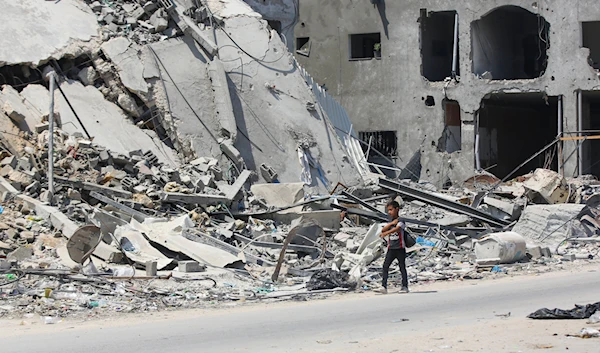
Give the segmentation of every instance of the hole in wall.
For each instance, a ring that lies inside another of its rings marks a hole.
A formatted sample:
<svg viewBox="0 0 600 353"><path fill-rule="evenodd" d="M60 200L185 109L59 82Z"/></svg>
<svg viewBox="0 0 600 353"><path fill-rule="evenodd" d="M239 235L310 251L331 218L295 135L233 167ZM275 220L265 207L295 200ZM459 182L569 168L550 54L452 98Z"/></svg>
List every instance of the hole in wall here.
<svg viewBox="0 0 600 353"><path fill-rule="evenodd" d="M542 93L527 93L509 94L502 93L491 95L489 98L482 100L478 116L479 154L482 169L487 170L499 178L503 178L526 159L533 155L555 139L557 135L558 111L558 97L554 96L550 97ZM519 169L514 175L523 175L538 168L544 168L556 170L558 165L556 152L553 148L545 152Z"/></svg>
<svg viewBox="0 0 600 353"><path fill-rule="evenodd" d="M549 33L550 24L541 16L517 6L502 6L494 10L480 19L472 22L471 28L473 73L477 76L495 80L528 79L540 77L546 69L548 60L547 50L550 48Z"/></svg>
<svg viewBox="0 0 600 353"><path fill-rule="evenodd" d="M457 61L457 72L453 74L454 48L455 37L454 32L456 11L438 12L432 12L428 13L422 10L420 21L421 44L422 74L427 80L434 82L444 81L448 77L453 77L460 74ZM459 59L457 54L456 60Z"/></svg>
<svg viewBox="0 0 600 353"><path fill-rule="evenodd" d="M397 139L397 135L396 131L358 131L359 139L365 142L362 146L363 150L367 155L368 162L389 167L395 167L394 159L397 155L398 146ZM391 177L395 177L396 172L390 169L380 168L387 175Z"/></svg>
<svg viewBox="0 0 600 353"><path fill-rule="evenodd" d="M435 100L433 96L429 95L425 98L425 105L429 107L431 107L435 106Z"/></svg>
<svg viewBox="0 0 600 353"><path fill-rule="evenodd" d="M588 64L596 70L600 70L600 21L594 21L590 22L581 22L582 40L582 47L588 48L589 50Z"/></svg>

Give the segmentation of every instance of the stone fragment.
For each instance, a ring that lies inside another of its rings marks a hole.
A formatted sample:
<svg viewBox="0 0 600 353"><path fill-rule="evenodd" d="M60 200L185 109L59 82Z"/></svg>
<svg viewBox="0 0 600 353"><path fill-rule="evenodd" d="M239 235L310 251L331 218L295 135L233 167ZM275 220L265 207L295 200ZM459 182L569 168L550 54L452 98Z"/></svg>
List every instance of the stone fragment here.
<svg viewBox="0 0 600 353"><path fill-rule="evenodd" d="M94 2L90 4L91 9L95 12L100 12L102 9L102 4L98 1L94 1Z"/></svg>
<svg viewBox="0 0 600 353"><path fill-rule="evenodd" d="M35 233L30 231L24 231L19 234L19 237L24 240L28 243L33 243L35 240Z"/></svg>
<svg viewBox="0 0 600 353"><path fill-rule="evenodd" d="M152 15L150 19L150 23L155 27L155 31L157 32L161 32L167 29L168 25L168 21L166 12L162 9L159 9Z"/></svg>
<svg viewBox="0 0 600 353"><path fill-rule="evenodd" d="M29 259L33 257L33 249L30 247L24 246L18 248L12 252L7 255L7 259L10 260L23 261Z"/></svg>
<svg viewBox="0 0 600 353"><path fill-rule="evenodd" d="M84 68L78 73L78 77L82 83L86 86L94 84L96 79L97 79L98 75L96 71L92 66L89 66Z"/></svg>
<svg viewBox="0 0 600 353"><path fill-rule="evenodd" d="M118 103L121 108L131 115L135 117L139 117L140 115L140 109L133 98L126 94L120 94L118 97Z"/></svg>
<svg viewBox="0 0 600 353"><path fill-rule="evenodd" d="M9 166L13 168L13 169L17 167L18 161L18 159L14 156L10 156L5 158L0 162L0 167Z"/></svg>

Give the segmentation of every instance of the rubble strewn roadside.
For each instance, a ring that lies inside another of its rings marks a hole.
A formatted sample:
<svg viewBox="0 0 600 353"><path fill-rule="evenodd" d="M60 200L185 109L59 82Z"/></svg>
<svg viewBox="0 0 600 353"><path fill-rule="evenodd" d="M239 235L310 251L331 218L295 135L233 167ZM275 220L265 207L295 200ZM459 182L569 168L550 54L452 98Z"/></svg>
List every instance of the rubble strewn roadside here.
<svg viewBox="0 0 600 353"><path fill-rule="evenodd" d="M2 129L0 164L0 317L42 316L48 324L67 316L87 317L116 312L135 312L218 305L229 301L244 302L321 296L331 292L367 291L379 286L384 246L377 233L387 218L384 205L393 198L401 203L401 217L418 243L409 249L408 268L411 284L443 280L474 280L497 276L546 272L596 260L598 250L600 182L590 178L569 179L543 168L505 183L496 182L494 176L480 175L441 191L428 184L357 173L324 115L317 114L313 97L300 77L270 72L254 56L248 67L261 73L235 84L225 73L234 71L230 62L214 57L206 26L241 28L261 34L258 41L267 58L286 46L262 26L264 22L235 0L227 11L214 4L181 8L181 4L127 1L88 1L91 11L96 14L104 43L83 58L62 58L37 69L38 79L24 86L5 84L0 95ZM161 78L166 65L156 63L173 48L194 54L200 73L189 86L198 100L190 103L174 81ZM237 112L256 114L245 98L265 109L265 116L256 119L254 130L238 126L232 105L248 105ZM45 108L50 97L46 80L51 72L59 76L56 112ZM279 101L288 104L275 106L291 115L273 134L262 121L282 120L278 113L267 113ZM206 105L193 89L199 81L208 97ZM262 150L253 137L267 135L269 149ZM49 153L53 158L53 185L48 175ZM49 115L56 119L57 127L49 132ZM27 65L9 69L18 77ZM236 92L237 102L230 101L230 89ZM348 185L331 181L337 176ZM49 151L50 133L55 147ZM166 96L179 90L178 98ZM196 113L199 106L210 110ZM399 279L392 273L392 285ZM154 50L148 43L159 43Z"/></svg>

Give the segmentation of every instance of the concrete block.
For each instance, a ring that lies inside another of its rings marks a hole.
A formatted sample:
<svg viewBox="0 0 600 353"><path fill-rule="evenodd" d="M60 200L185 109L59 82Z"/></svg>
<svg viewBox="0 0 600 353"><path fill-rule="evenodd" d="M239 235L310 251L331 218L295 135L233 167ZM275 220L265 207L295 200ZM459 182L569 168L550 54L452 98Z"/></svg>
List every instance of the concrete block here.
<svg viewBox="0 0 600 353"><path fill-rule="evenodd" d="M17 156L11 156L4 158L0 163L0 167L10 166L10 167L14 169L16 168L18 164L18 159L15 157Z"/></svg>
<svg viewBox="0 0 600 353"><path fill-rule="evenodd" d="M38 124L35 126L35 130L38 134L44 132L42 131L47 131L49 128L49 123L40 123L42 124Z"/></svg>
<svg viewBox="0 0 600 353"><path fill-rule="evenodd" d="M157 6L154 2L150 1L146 1L143 6L143 10L147 13L152 13L157 10Z"/></svg>
<svg viewBox="0 0 600 353"><path fill-rule="evenodd" d="M483 201L486 204L504 213L509 216L512 221L518 218L522 212L522 208L518 205L514 203L508 202L490 197L485 197Z"/></svg>
<svg viewBox="0 0 600 353"><path fill-rule="evenodd" d="M524 182L523 185L528 190L528 196L532 201L536 202L536 194L540 196L549 204L566 203L569 195L569 188L566 182L566 179L556 172L545 169L536 169L534 172L532 177Z"/></svg>
<svg viewBox="0 0 600 353"><path fill-rule="evenodd" d="M241 153L234 146L233 142L229 139L225 140L220 140L220 145L221 149L225 155L237 165L240 166L242 161Z"/></svg>
<svg viewBox="0 0 600 353"><path fill-rule="evenodd" d="M104 21L108 24L115 23L115 16L112 14L106 14L108 15L104 16Z"/></svg>
<svg viewBox="0 0 600 353"><path fill-rule="evenodd" d="M29 185L34 182L34 178L26 173L15 170L13 170L13 171L9 173L8 177L11 182L17 183L25 187Z"/></svg>
<svg viewBox="0 0 600 353"><path fill-rule="evenodd" d="M168 25L168 21L166 12L162 9L159 9L152 15L150 19L150 23L155 27L155 31L157 32L161 32L167 29Z"/></svg>
<svg viewBox="0 0 600 353"><path fill-rule="evenodd" d="M276 184L253 184L250 189L253 195L265 201L267 205L277 207L285 207L290 206L302 201L305 195L303 183L280 183Z"/></svg>
<svg viewBox="0 0 600 353"><path fill-rule="evenodd" d="M527 253L531 259L538 259L542 257L543 256L541 247L539 246L527 246Z"/></svg>
<svg viewBox="0 0 600 353"><path fill-rule="evenodd" d="M550 248L548 247L543 247L542 246L541 251L543 257L548 257L548 258L552 257L552 252Z"/></svg>
<svg viewBox="0 0 600 353"><path fill-rule="evenodd" d="M178 268L179 272L187 273L190 272L202 272L206 270L206 266L199 263L195 261L179 261L178 264Z"/></svg>
<svg viewBox="0 0 600 353"><path fill-rule="evenodd" d="M31 164L30 160L26 157L22 157L18 159L18 169L25 171L30 171L32 167Z"/></svg>
<svg viewBox="0 0 600 353"><path fill-rule="evenodd" d="M102 5L99 1L94 1L94 2L90 4L91 9L95 12L99 12L101 11L103 6Z"/></svg>
<svg viewBox="0 0 600 353"><path fill-rule="evenodd" d="M157 272L158 262L156 261L149 261L145 263L146 276L150 276L152 277L157 276Z"/></svg>
<svg viewBox="0 0 600 353"><path fill-rule="evenodd" d="M26 241L28 243L32 243L34 242L36 237L34 232L28 231L22 231L19 235L20 239L22 239Z"/></svg>
<svg viewBox="0 0 600 353"><path fill-rule="evenodd" d="M352 237L350 235L346 233L341 232L337 234L336 234L333 239L334 241L335 242L340 245L346 245L348 240Z"/></svg>
<svg viewBox="0 0 600 353"><path fill-rule="evenodd" d="M558 204L556 205L531 205L526 207L517 224L513 227L512 231L522 235L528 239L533 240L532 243L538 243L543 242L549 244L556 244L569 236L569 227L562 226L571 219L577 216L583 209L586 206L582 204Z"/></svg>
<svg viewBox="0 0 600 353"><path fill-rule="evenodd" d="M571 261L571 262L576 260L577 258L575 254L567 254L562 257L562 261Z"/></svg>

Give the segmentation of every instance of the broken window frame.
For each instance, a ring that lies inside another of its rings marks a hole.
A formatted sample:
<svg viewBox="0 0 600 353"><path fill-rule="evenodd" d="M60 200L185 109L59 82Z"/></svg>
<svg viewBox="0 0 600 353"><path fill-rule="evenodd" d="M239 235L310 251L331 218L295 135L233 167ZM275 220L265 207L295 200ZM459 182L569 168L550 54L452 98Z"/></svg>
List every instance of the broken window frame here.
<svg viewBox="0 0 600 353"><path fill-rule="evenodd" d="M421 74L428 82L443 82L448 78L455 79L460 75L459 60L459 51L458 13L456 10L429 12L425 9L421 9L419 19L420 27L419 25L421 65ZM425 37L426 25L425 20L435 16L440 18L441 22L442 17L452 17L452 41L446 41L441 39L431 38L425 44ZM427 46L432 48L437 47L432 44L436 41L451 45L446 45L446 50L447 54L443 55L435 55L435 50L433 49L426 54L436 58L449 58L448 73L443 77L435 77L429 68L432 64L427 60L423 49Z"/></svg>
<svg viewBox="0 0 600 353"><path fill-rule="evenodd" d="M381 32L373 32L369 33L356 33L348 35L348 49L349 61L359 61L376 59L377 60L381 60L382 47L381 36ZM362 49L363 55L365 56L355 56L357 41L360 41ZM374 55L371 56L363 54L368 52L368 47L372 48L371 52ZM378 45L379 50L374 49ZM370 44L365 44L366 41Z"/></svg>
<svg viewBox="0 0 600 353"><path fill-rule="evenodd" d="M311 47L312 43L310 39L310 37L297 37L296 40L296 48L295 52L298 54L308 57L310 56Z"/></svg>

